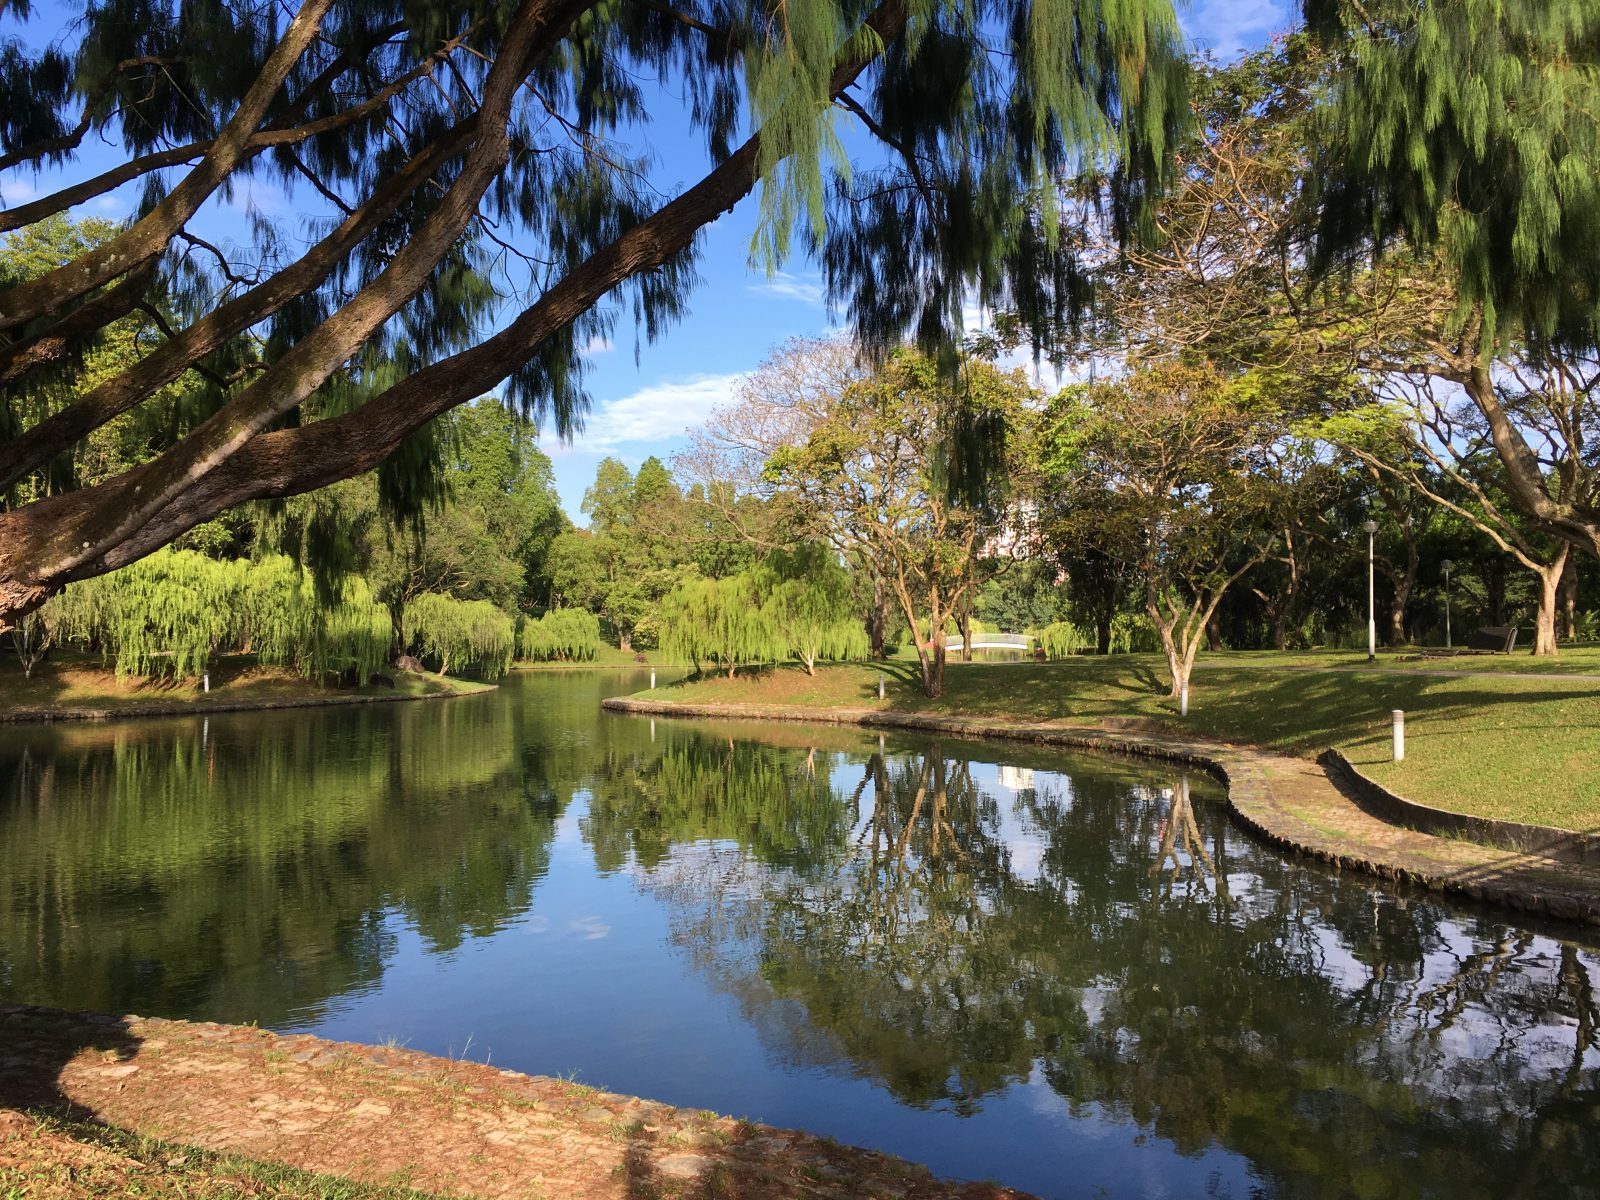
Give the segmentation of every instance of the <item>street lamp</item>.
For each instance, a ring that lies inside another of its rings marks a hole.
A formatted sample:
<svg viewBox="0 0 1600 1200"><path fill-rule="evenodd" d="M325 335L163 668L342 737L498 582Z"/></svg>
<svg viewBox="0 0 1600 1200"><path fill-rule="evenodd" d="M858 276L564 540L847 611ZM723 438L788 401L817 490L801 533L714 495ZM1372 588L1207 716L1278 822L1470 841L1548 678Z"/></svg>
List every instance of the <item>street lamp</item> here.
<svg viewBox="0 0 1600 1200"><path fill-rule="evenodd" d="M1451 610L1450 575L1455 565L1452 560L1445 559L1441 564L1445 579L1446 617L1446 649L1452 649L1451 634Z"/></svg>
<svg viewBox="0 0 1600 1200"><path fill-rule="evenodd" d="M1368 663L1374 662L1376 655L1375 590L1375 536L1378 526L1376 520L1368 519L1363 526L1369 537L1369 551L1368 606L1369 610L1368 631Z"/></svg>

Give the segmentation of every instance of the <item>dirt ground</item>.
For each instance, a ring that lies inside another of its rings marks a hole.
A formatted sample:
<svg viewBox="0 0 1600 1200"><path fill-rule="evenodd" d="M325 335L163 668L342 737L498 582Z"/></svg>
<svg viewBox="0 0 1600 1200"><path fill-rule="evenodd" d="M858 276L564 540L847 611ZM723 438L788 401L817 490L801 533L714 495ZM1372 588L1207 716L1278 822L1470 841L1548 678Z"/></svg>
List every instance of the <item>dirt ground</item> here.
<svg viewBox="0 0 1600 1200"><path fill-rule="evenodd" d="M419 1052L277 1035L260 1029L0 1006L0 1103L14 1111L0 1110L0 1197L13 1200L113 1194L202 1197L336 1195L311 1176L281 1177L241 1168L230 1155L409 1194L595 1200L688 1198L873 1197L913 1200L1025 1200L1023 1194L994 1185L939 1182L921 1167L881 1154L794 1132ZM83 1134L102 1126L118 1131L123 1143ZM129 1134L168 1148L141 1153ZM191 1164L184 1146L207 1157Z"/></svg>

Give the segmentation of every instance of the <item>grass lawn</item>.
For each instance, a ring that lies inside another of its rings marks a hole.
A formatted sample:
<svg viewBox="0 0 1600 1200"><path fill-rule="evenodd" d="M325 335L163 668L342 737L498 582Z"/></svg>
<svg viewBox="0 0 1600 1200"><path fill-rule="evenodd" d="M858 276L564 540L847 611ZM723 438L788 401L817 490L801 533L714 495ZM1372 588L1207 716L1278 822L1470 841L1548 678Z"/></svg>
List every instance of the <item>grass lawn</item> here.
<svg viewBox="0 0 1600 1200"><path fill-rule="evenodd" d="M1316 671L1271 669L1309 665L1341 666L1351 655L1208 654L1193 677L1189 718L1181 720L1166 693L1165 661L1155 655L1085 657L1057 663L948 664L946 696L932 701L921 695L914 663L856 664L820 668L814 679L793 666L663 686L642 695L663 700L865 708L1082 723L1135 717L1175 731L1258 745L1309 757L1335 745L1368 773L1407 799L1477 815L1590 831L1600 830L1600 680L1499 677L1493 672L1445 677L1417 672ZM1390 710L1407 712L1407 759L1401 765L1390 762ZM887 680L885 701L876 698L879 669ZM1514 665L1537 661L1518 655Z"/></svg>
<svg viewBox="0 0 1600 1200"><path fill-rule="evenodd" d="M667 662L658 651L622 651L613 646L602 644L594 660L584 662L538 662L530 660L516 660L513 665L513 670L532 670L565 671L580 669L614 668L619 669L647 669L651 667L678 666L686 665ZM638 661L641 653L645 661Z"/></svg>
<svg viewBox="0 0 1600 1200"><path fill-rule="evenodd" d="M203 692L200 681L127 676L119 679L111 669L92 656L56 655L36 669L32 679L26 679L14 660L0 664L0 715L27 710L53 710L91 709L136 714L141 711L181 706L206 707L280 703L303 699L334 699L353 696L390 697L397 695L426 696L469 693L488 689L486 684L435 675L396 673L394 689L374 684L360 689L327 687L282 668L261 666L248 655L222 656L212 667L210 692Z"/></svg>
<svg viewBox="0 0 1600 1200"><path fill-rule="evenodd" d="M424 1194L403 1185L372 1185L146 1138L86 1121L17 1113L8 1119L12 1127L38 1122L32 1132L14 1134L11 1141L0 1140L0 1197L34 1200L64 1200L100 1196L150 1197L154 1200L424 1200Z"/></svg>

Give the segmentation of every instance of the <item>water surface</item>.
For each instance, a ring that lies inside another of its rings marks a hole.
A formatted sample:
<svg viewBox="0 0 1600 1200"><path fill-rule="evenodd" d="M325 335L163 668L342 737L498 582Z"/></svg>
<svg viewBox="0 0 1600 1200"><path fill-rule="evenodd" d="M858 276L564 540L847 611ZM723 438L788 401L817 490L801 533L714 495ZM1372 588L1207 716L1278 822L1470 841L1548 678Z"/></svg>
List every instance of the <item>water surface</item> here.
<svg viewBox="0 0 1600 1200"><path fill-rule="evenodd" d="M1049 1196L1592 1196L1600 1163L1600 955L1585 935L1325 871L1260 847L1227 823L1214 781L1157 764L1007 745L868 735L844 729L655 721L602 714L599 698L644 686L643 677L597 672L516 675L495 694L451 701L0 730L0 996L41 1004L260 1024L366 1042L386 1040L819 1132L925 1161L941 1174L996 1179Z"/></svg>

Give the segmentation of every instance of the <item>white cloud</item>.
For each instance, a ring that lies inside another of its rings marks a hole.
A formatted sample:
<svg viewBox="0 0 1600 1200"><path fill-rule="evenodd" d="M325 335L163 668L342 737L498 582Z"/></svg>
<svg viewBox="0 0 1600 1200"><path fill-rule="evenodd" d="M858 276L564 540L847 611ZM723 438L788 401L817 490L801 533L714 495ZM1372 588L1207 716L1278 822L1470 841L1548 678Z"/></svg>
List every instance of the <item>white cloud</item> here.
<svg viewBox="0 0 1600 1200"><path fill-rule="evenodd" d="M33 200L39 196L39 191L33 183L20 179L11 179L0 183L0 203L7 207L12 207Z"/></svg>
<svg viewBox="0 0 1600 1200"><path fill-rule="evenodd" d="M1185 33L1201 48L1212 51L1218 59L1225 62L1236 58L1245 51L1261 48L1272 35L1288 31L1298 25L1297 12L1289 0L1200 0L1179 16Z"/></svg>
<svg viewBox="0 0 1600 1200"><path fill-rule="evenodd" d="M574 449L596 453L611 453L625 443L654 443L680 436L690 428L703 422L715 409L731 402L739 385L747 378L745 373L724 374L697 374L683 379L656 383L617 399L599 402L593 409L581 434L575 439Z"/></svg>
<svg viewBox="0 0 1600 1200"><path fill-rule="evenodd" d="M568 925L569 930L579 935L584 940L598 940L606 938L612 929L599 915L590 915L570 921Z"/></svg>
<svg viewBox="0 0 1600 1200"><path fill-rule="evenodd" d="M615 349L615 345L610 338L602 334L597 334L590 337L580 349L582 355L591 357L609 353Z"/></svg>
<svg viewBox="0 0 1600 1200"><path fill-rule="evenodd" d="M824 303L825 292L819 278L815 276L802 277L779 271L767 279L759 283L747 285L747 290L786 299L796 300L807 304L820 307Z"/></svg>

